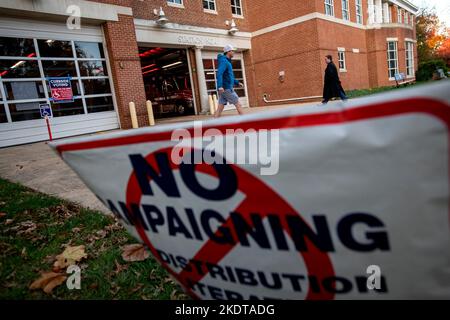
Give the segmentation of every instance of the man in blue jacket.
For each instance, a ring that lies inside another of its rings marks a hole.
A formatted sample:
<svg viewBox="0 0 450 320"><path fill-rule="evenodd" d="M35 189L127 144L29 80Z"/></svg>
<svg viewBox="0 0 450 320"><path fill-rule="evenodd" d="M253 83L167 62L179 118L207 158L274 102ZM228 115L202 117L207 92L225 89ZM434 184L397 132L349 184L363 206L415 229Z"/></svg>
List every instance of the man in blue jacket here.
<svg viewBox="0 0 450 320"><path fill-rule="evenodd" d="M235 105L236 108L239 114L243 115L243 110L241 105L239 101L239 97L234 90L234 86L238 86L243 87L243 84L235 79L234 74L232 68L231 60L234 55L235 48L231 45L226 45L224 48L224 53L218 55L217 85L219 96L219 103L218 108L214 116L217 118L220 117L225 105L228 103Z"/></svg>

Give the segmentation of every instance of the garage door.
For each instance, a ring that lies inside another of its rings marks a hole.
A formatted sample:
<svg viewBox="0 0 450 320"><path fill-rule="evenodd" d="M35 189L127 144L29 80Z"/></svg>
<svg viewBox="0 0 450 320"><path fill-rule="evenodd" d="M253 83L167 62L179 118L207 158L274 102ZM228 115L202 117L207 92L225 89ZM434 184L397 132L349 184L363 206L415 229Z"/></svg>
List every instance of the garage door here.
<svg viewBox="0 0 450 320"><path fill-rule="evenodd" d="M53 109L52 130L54 138L59 138L119 128L109 67L101 28L97 26L84 26L79 30L69 30L64 23L42 23L34 21L2 18L0 22L0 147L46 140L48 137L44 119L40 119L39 104L49 103ZM60 103L52 100L48 84L49 79L58 77L70 78L73 95L73 101Z"/></svg>

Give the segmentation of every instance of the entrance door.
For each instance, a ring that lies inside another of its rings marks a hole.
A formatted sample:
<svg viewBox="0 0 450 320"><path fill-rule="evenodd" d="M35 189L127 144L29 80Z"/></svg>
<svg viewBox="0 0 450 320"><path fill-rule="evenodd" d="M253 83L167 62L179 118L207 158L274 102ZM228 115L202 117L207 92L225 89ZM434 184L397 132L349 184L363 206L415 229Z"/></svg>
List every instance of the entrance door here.
<svg viewBox="0 0 450 320"><path fill-rule="evenodd" d="M218 53L212 52L203 52L202 54L207 90L209 95L215 94L218 95L217 88L216 76L218 67L217 57ZM235 87L235 90L239 97L239 101L243 107L249 107L249 104L247 94L247 88L245 74L244 63L243 58L241 53L236 53L232 60L233 69L234 73L236 79L244 84L244 88ZM235 109L235 105L226 105L224 110L230 110Z"/></svg>

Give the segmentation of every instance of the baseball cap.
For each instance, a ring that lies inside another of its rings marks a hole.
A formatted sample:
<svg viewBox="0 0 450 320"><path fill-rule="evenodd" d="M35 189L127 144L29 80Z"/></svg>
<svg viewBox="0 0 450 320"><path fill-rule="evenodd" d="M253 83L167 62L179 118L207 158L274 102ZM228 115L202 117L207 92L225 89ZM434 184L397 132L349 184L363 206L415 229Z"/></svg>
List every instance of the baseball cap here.
<svg viewBox="0 0 450 320"><path fill-rule="evenodd" d="M229 44L228 44L226 45L225 46L223 52L226 53L230 51L236 51L236 50L233 45Z"/></svg>

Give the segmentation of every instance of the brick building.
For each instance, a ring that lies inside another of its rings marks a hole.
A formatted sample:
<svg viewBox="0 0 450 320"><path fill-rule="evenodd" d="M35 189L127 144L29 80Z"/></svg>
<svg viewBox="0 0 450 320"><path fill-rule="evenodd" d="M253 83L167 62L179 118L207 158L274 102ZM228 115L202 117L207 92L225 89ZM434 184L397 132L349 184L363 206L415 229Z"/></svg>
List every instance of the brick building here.
<svg viewBox="0 0 450 320"><path fill-rule="evenodd" d="M38 106L48 103L53 111L52 125L55 138L118 128L131 128L131 120L128 105L130 101L135 102L140 127L148 124L145 101L152 100L156 117L186 114L196 114L208 111L208 95L216 94L215 85L216 57L225 44L231 43L239 49L233 63L237 78L246 85L237 91L244 106L256 107L265 105L297 102L300 98L321 96L322 92L325 54L333 54L345 90L395 85L395 74L404 73L407 78L414 78L417 61L414 21L417 8L406 0L287 0L282 2L271 0L99 0L95 1L73 0L0 0L0 147L48 139ZM48 84L54 78L63 78L71 84L72 99L58 102Z"/></svg>

